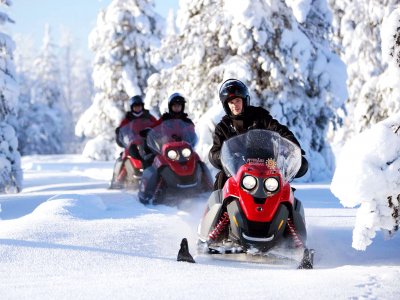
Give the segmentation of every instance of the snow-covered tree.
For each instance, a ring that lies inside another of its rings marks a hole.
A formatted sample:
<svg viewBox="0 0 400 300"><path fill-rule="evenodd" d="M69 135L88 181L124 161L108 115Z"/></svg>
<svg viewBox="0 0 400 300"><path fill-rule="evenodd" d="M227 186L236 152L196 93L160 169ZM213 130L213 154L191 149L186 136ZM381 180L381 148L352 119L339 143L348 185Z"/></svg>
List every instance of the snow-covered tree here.
<svg viewBox="0 0 400 300"><path fill-rule="evenodd" d="M247 84L251 93L251 104L263 106L271 112L273 116L293 130L307 154L310 162L309 179L320 179L330 176L332 171L332 154L326 140L326 133L329 123L335 119L336 109L341 106L347 97L345 66L331 48L328 36L332 17L325 0L289 1L275 0L269 1L229 0L203 0L191 1L181 1L177 19L179 33L164 40L162 48L154 54L159 63L157 67L160 71L149 78L149 87L146 93L146 103L165 110L168 95L176 91L183 93L189 101L187 106L192 118L198 120L212 108L214 117L219 116L216 112L222 110L217 97L220 84L227 78L239 78Z"/></svg>
<svg viewBox="0 0 400 300"><path fill-rule="evenodd" d="M9 192L13 192L21 190L22 186L22 174L20 156L18 149L18 142L14 128L10 125L12 117L15 117L18 100L18 86L16 78L15 66L13 60L13 52L15 48L15 44L8 34L6 34L3 28L6 23L13 22L6 13L0 11L0 193ZM5 1L1 1L0 5L5 5L9 6L13 3L9 0Z"/></svg>
<svg viewBox="0 0 400 300"><path fill-rule="evenodd" d="M75 46L76 44L76 40L69 31L65 30L61 34L60 49L60 71L63 91L64 113L66 120L64 128L64 148L66 153L81 153L83 148L83 140L75 135L75 126L83 112L91 105L92 96L94 95L93 82L91 75L92 69L90 62Z"/></svg>
<svg viewBox="0 0 400 300"><path fill-rule="evenodd" d="M119 124L127 107L127 100L134 95L143 94L146 87L147 78L154 72L150 58L150 53L154 47L158 47L161 36L161 17L155 14L153 0L113 0L106 10L99 12L96 28L90 34L89 46L95 54L93 76L95 94L92 105L81 117L76 127L76 134L92 138L85 146L84 155L96 159L113 159L115 155L115 139L114 130Z"/></svg>
<svg viewBox="0 0 400 300"><path fill-rule="evenodd" d="M399 4L399 0L328 0L334 12L334 32L335 40L342 59L347 66L349 98L345 105L344 110L347 115L344 122L344 126L334 141L340 144L350 137L386 118L394 111L399 111L400 103L387 87L385 83L378 79L387 69L387 62L383 59L381 49L381 24Z"/></svg>
<svg viewBox="0 0 400 300"><path fill-rule="evenodd" d="M55 46L51 40L50 27L46 25L42 49L39 54L34 60L30 71L19 75L21 79L23 93L21 93L18 115L19 139L19 146L22 154L54 154L63 152L63 129L65 118L63 114L64 108L60 77L59 62L56 53Z"/></svg>
<svg viewBox="0 0 400 300"><path fill-rule="evenodd" d="M344 146L340 155L332 182L331 189L344 206L351 207L360 206L357 211L356 222L353 232L353 247L359 250L365 250L375 236L377 231L383 230L387 236L392 236L399 228L400 219L399 215L400 203L400 111L396 113L392 112L390 117L376 124L350 139ZM379 76L379 81L384 82L388 91L391 90L399 102L400 83L400 7L391 13L384 21L382 28L382 57L389 66L385 72Z"/></svg>

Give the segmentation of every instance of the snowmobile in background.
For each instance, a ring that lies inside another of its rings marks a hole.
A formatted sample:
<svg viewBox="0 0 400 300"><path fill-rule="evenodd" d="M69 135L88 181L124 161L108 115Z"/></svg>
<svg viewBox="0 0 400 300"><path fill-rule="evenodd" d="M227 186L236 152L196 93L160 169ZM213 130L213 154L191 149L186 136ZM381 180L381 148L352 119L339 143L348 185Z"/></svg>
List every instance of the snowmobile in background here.
<svg viewBox="0 0 400 300"><path fill-rule="evenodd" d="M117 138L119 140L119 144L125 148L121 155L117 160L114 167L113 177L111 183L111 188L137 188L143 173L143 167L142 158L145 154L144 149L144 139L140 134L141 131L151 126L154 123L149 119L135 119L120 128Z"/></svg>
<svg viewBox="0 0 400 300"><path fill-rule="evenodd" d="M211 191L212 187L212 180L211 175L207 167L200 159L194 148L197 141L194 125L183 121L179 119L166 120L157 126L149 130L146 140L148 149L154 154L154 159L152 165L144 170L139 189L138 197L141 203L148 204L175 204L176 201L183 192L200 192ZM172 196L170 200L166 199L168 195Z"/></svg>
<svg viewBox="0 0 400 300"><path fill-rule="evenodd" d="M298 171L301 165L301 151L299 147L288 140L281 137L278 133L266 130L256 129L232 138L224 142L221 152L221 160L224 170L229 177L222 190L214 191L209 198L206 209L198 229L199 238L198 245L198 251L202 253L233 256L241 254L250 261L255 257L264 258L267 263L273 257L293 260L299 263L299 268L312 268L314 250L306 248L305 244L307 237L303 206L301 202L295 198L290 183ZM184 251L188 243L183 239L181 247L181 251L178 260L194 262L189 253Z"/></svg>

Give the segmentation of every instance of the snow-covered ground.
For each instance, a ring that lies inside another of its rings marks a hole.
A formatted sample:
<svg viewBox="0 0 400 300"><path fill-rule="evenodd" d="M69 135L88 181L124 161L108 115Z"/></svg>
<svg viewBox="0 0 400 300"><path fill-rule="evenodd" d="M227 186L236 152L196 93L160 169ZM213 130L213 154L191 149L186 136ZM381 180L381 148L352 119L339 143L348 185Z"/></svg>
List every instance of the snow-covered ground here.
<svg viewBox="0 0 400 300"><path fill-rule="evenodd" d="M352 249L352 232L355 222L356 208L344 208L330 192L328 183L296 184L297 195L304 203L309 237L308 246L316 250L315 270L298 270L294 268L273 266L262 264L219 260L196 256L194 252L197 226L206 201L206 195L200 195L180 208L163 206L145 206L139 203L135 191L112 191L107 189L112 170L113 162L92 162L77 156L34 156L23 158L24 178L24 189L22 193L13 195L0 195L0 299L230 299L399 299L400 287L397 280L400 275L400 239L397 235L391 240L385 241L380 233L365 252ZM176 257L182 237L188 237L190 249L198 264L178 263Z"/></svg>

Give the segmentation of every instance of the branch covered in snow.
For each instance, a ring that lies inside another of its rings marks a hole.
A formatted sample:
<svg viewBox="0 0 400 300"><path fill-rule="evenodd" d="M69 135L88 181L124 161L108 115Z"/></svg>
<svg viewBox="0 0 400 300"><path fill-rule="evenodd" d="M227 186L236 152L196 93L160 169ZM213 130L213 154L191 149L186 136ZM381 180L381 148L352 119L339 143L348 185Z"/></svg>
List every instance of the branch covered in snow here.
<svg viewBox="0 0 400 300"><path fill-rule="evenodd" d="M375 236L376 231L383 230L393 233L398 227L399 220L398 216L400 181L400 112L390 118L379 123L348 141L343 148L338 159L331 187L332 192L339 198L343 206L350 207L360 206L357 213L356 222L353 233L353 247L359 250L365 250Z"/></svg>

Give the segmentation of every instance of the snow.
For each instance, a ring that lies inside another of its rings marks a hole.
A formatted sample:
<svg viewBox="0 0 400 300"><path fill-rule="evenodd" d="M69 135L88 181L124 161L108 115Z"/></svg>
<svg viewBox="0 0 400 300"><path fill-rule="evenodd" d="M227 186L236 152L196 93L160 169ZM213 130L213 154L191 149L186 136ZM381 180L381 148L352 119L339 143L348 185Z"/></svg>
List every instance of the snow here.
<svg viewBox="0 0 400 300"><path fill-rule="evenodd" d="M286 0L286 4L293 10L293 14L296 18L298 22L302 23L305 22L306 18L311 7L311 0Z"/></svg>
<svg viewBox="0 0 400 300"><path fill-rule="evenodd" d="M344 146L338 158L336 168L331 187L332 192L340 199L343 206L354 207L361 205L358 212L353 235L353 247L360 250L365 250L367 246L371 244L376 232L382 229L389 231L396 226L396 219L391 217L392 211L388 205L388 196L393 197L394 207L399 205L397 197L399 193L400 147L400 142L398 128L400 124L400 114L398 113L379 123L348 141Z"/></svg>
<svg viewBox="0 0 400 300"><path fill-rule="evenodd" d="M365 111L363 118L368 120L367 125L372 126L359 134L347 140L338 157L336 169L332 181L331 190L341 201L344 206L351 207L359 206L356 219L355 227L353 231L353 248L360 250L365 250L376 236L376 232L382 230L389 239L396 233L400 220L398 214L400 203L399 187L400 183L399 177L400 167L400 142L399 138L400 114L397 107L399 102L399 67L396 61L396 52L399 46L395 37L398 35L399 9L393 11L383 23L382 38L382 54L388 61L389 67L378 77L372 78L362 89L363 93L370 94L372 89L381 90L382 95L373 93L376 98L384 98L388 100L387 105L377 105L378 111L382 111L387 106L390 112L390 117L374 125L371 121L371 106L366 102L359 104L355 111ZM390 59L390 55L395 56ZM384 31L391 34L385 34Z"/></svg>
<svg viewBox="0 0 400 300"><path fill-rule="evenodd" d="M115 1L100 15L90 38L90 47L96 54L93 77L96 90L83 92L85 85L70 83L79 99L94 100L75 126L77 135L89 137L82 156L23 156L24 189L18 194L0 194L0 299L142 298L149 299L203 298L290 299L305 298L398 299L400 288L394 279L400 273L399 238L394 230L400 221L387 202L398 209L400 205L399 185L400 153L399 126L400 80L398 31L400 14L398 0L372 1L330 0L333 15L325 0L197 1L181 0L175 23L172 14L165 30L172 33L160 41L161 21L152 9L153 1ZM288 126L300 141L310 163L310 170L302 180L328 180L336 161L336 169L332 182L296 183L296 195L304 203L308 233L308 246L316 250L315 270L299 271L291 267L222 260L197 255L195 249L197 227L205 206L206 193L190 199L178 207L144 206L137 199L136 191L107 190L115 158L120 150L114 144L114 130L127 108L127 99L134 94L144 94L147 107L158 114L166 109L166 100L173 91L183 93L188 101L186 110L195 121L199 140L196 150L206 163L215 125L224 113L217 96L220 83L234 76L249 85L251 104L265 106L276 119ZM36 51L25 42L14 42L7 34L0 32L4 53L0 63L2 72L0 86L5 102L0 108L0 191L17 192L22 183L19 151L32 146L31 153L43 153L49 141L34 143L31 138L43 136L23 129L25 118L21 118L20 110L42 117L29 104L35 68L31 67ZM182 237L187 237L197 264L177 263L176 257ZM328 123L337 120L344 124L342 131L330 132L337 144L325 141ZM12 55L16 45L20 48L16 73ZM48 123L29 121L30 130ZM61 119L44 109L40 109L44 116ZM37 85L32 97L39 95L44 87ZM6 14L0 13L0 23L9 19ZM72 64L66 62L65 70L72 71ZM82 83L91 84L82 75ZM333 32L334 44L328 38ZM329 30L333 18L334 31Z"/></svg>
<svg viewBox="0 0 400 300"><path fill-rule="evenodd" d="M270 111L273 117L290 128L300 142L309 159L319 157L310 166L310 170L303 180L308 181L331 178L333 171L333 156L325 136L330 124L338 120L336 110L344 105L348 94L346 84L347 75L346 67L333 49L329 39L332 14L325 0L270 0L198 1L181 0L175 23L179 32L161 39L161 48L155 54L154 60L159 62L156 67L156 72L149 78L145 94L146 107L158 107L162 113L165 108L167 96L177 91L187 96L186 112L195 123L206 117L208 111L220 106L218 98L218 88L227 78L236 78L241 80L248 86L252 105L261 106Z"/></svg>
<svg viewBox="0 0 400 300"><path fill-rule="evenodd" d="M296 194L304 203L308 233L308 246L316 249L315 270L301 270L262 264L219 260L196 255L195 248L197 226L203 211L207 195L200 195L181 207L147 206L140 204L135 191L119 191L107 189L112 172L112 162L92 161L81 156L61 155L57 156L26 156L21 160L25 178L23 191L18 194L0 196L0 272L3 276L0 282L0 298L5 299L127 299L218 299L223 298L268 299L337 299L354 298L397 299L400 289L395 279L400 272L399 237L386 241L378 234L373 243L364 253L351 248L351 234L356 216L356 208L343 208L337 199L329 192L329 183L296 183ZM182 237L188 237L189 247L198 264L178 263L176 257Z"/></svg>
<svg viewBox="0 0 400 300"><path fill-rule="evenodd" d="M388 18L383 20L381 33L382 43L382 58L384 62L388 63L388 67L392 75L393 76L386 76L385 80L389 80L394 85L399 84L400 80L400 70L399 66L400 62L399 32L400 20L400 7L391 12ZM396 42L397 38L397 45L395 48Z"/></svg>

